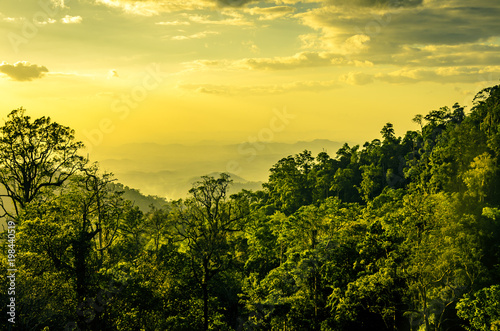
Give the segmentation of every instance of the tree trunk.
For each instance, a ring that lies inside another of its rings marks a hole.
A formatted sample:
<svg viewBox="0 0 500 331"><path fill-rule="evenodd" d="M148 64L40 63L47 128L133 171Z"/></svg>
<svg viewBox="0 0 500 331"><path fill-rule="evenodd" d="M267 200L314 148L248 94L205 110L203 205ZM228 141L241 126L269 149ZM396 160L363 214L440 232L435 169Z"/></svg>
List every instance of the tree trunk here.
<svg viewBox="0 0 500 331"><path fill-rule="evenodd" d="M202 287L203 303L204 305L203 310L204 322L204 326L203 330L207 331L208 329L208 281L209 275L208 264L208 260L204 259L203 264L203 272Z"/></svg>
<svg viewBox="0 0 500 331"><path fill-rule="evenodd" d="M425 287L423 292L424 298L424 305L423 309L425 325L425 329L426 331L430 331L430 327L429 320L427 304L426 289Z"/></svg>
<svg viewBox="0 0 500 331"><path fill-rule="evenodd" d="M203 301L204 307L203 306L204 325L204 330L208 330L208 287L206 283L204 282L202 285L203 297Z"/></svg>
<svg viewBox="0 0 500 331"><path fill-rule="evenodd" d="M80 330L86 330L87 328L85 314L84 316L85 308L85 299L87 295L87 291L86 266L85 260L87 255L86 243L84 238L79 238L73 246L75 253L75 270L76 282L77 308L77 315L78 313L77 325Z"/></svg>

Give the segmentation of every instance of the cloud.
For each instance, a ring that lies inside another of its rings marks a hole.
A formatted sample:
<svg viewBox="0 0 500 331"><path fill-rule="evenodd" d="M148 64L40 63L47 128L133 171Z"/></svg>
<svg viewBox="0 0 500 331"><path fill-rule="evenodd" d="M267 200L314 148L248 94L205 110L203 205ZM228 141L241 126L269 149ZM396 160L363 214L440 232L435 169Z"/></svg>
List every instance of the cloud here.
<svg viewBox="0 0 500 331"><path fill-rule="evenodd" d="M242 23L246 21L241 13L251 13L247 10L250 10L252 15L260 15L260 19L265 20L282 17L295 11L295 7L286 6L258 7L248 8L247 5L260 2L260 0L86 0L91 3L117 9L127 14L142 16L156 16L165 13L189 11L196 11L199 15L199 11L206 10L218 11L218 14L227 15L231 16L231 19L221 20L207 20L205 24L250 25L250 22ZM264 0L264 3L282 3L282 1L272 1ZM316 1L304 0L300 2L320 2L325 0ZM225 22L223 23L214 23L216 22Z"/></svg>
<svg viewBox="0 0 500 331"><path fill-rule="evenodd" d="M295 10L295 8L290 6L274 6L272 7L266 7L264 8L260 7L256 7L248 8L244 11L252 15L259 15L259 20L274 20L292 14Z"/></svg>
<svg viewBox="0 0 500 331"><path fill-rule="evenodd" d="M117 70L113 69L109 71L107 77L108 79L117 78L119 77Z"/></svg>
<svg viewBox="0 0 500 331"><path fill-rule="evenodd" d="M282 5L283 4L287 5L291 5L299 3L314 3L323 2L320 0L277 0L273 1L278 5Z"/></svg>
<svg viewBox="0 0 500 331"><path fill-rule="evenodd" d="M158 15L162 8L161 2L147 1L123 0L96 0L96 3L108 6L108 7L120 9L124 12L128 14L132 14L142 16L151 16Z"/></svg>
<svg viewBox="0 0 500 331"><path fill-rule="evenodd" d="M473 83L484 82L493 83L498 82L500 75L500 66L474 67L463 67L459 66L451 67L441 67L427 68L423 67L415 68L403 68L396 70L385 72L380 72L375 74L359 72L350 72L339 77L339 81L352 85L364 85L376 82L383 82L393 84L413 84L422 82L449 83Z"/></svg>
<svg viewBox="0 0 500 331"><path fill-rule="evenodd" d="M254 24L249 21L245 20L245 18L240 14L236 12L232 11L223 11L222 14L231 17L227 18L215 20L211 19L208 15L198 15L200 14L192 15L186 15L190 21L200 24L222 25L245 26L249 26Z"/></svg>
<svg viewBox="0 0 500 331"><path fill-rule="evenodd" d="M29 62L21 61L13 65L3 62L0 66L0 72L9 76L12 80L19 81L31 81L35 79L42 78L49 70L44 66L39 66L35 64L30 64Z"/></svg>
<svg viewBox="0 0 500 331"><path fill-rule="evenodd" d="M95 0L95 3L118 9L128 14L143 16L153 16L158 15L163 12L169 12L189 10L196 10L224 8L238 8L243 7L252 2L258 2L255 0Z"/></svg>
<svg viewBox="0 0 500 331"><path fill-rule="evenodd" d="M193 68L201 68L216 67L223 64L223 61L211 60L196 60L194 61L182 63L186 66Z"/></svg>
<svg viewBox="0 0 500 331"><path fill-rule="evenodd" d="M49 1L54 7L63 9L68 8L65 3L65 0L49 0Z"/></svg>
<svg viewBox="0 0 500 331"><path fill-rule="evenodd" d="M258 95L269 95L282 94L292 92L317 92L334 89L341 88L337 81L299 81L291 83L270 85L241 86L229 85L203 84L183 84L178 86L178 88L196 91L198 93L217 95L226 95L230 96L239 95L247 95L251 94Z"/></svg>
<svg viewBox="0 0 500 331"><path fill-rule="evenodd" d="M182 63L185 67L196 70L213 69L234 69L270 71L291 70L315 67L338 66L371 67L374 65L369 61L362 61L345 57L336 53L322 52L299 52L292 56L283 57L261 58L246 58L239 60L198 60ZM252 42L242 43L250 47L256 51L259 51L258 47L252 47L255 46Z"/></svg>
<svg viewBox="0 0 500 331"><path fill-rule="evenodd" d="M53 24L57 22L57 20L49 18L45 21L39 21L35 24L44 25L49 24Z"/></svg>
<svg viewBox="0 0 500 331"><path fill-rule="evenodd" d="M219 34L219 32L213 31L202 31L204 32L199 32L194 34L188 35L179 35L171 37L171 40L182 40L199 39L204 38L210 35L215 35Z"/></svg>
<svg viewBox="0 0 500 331"><path fill-rule="evenodd" d="M61 22L65 24L78 24L82 22L83 20L81 16L73 16L67 15L61 19Z"/></svg>
<svg viewBox="0 0 500 331"><path fill-rule="evenodd" d="M472 5L469 1L448 1L438 2L430 1L417 8L410 6L395 8L390 7L381 9L361 8L342 8L332 5L313 9L306 12L294 15L305 25L322 32L322 38L331 39L332 43L338 45L350 37L356 35L365 35L371 38L371 44L380 45L379 50L387 49L390 53L396 48L405 45L425 44L439 45L443 44L452 45L474 42L482 42L492 37L500 36L500 26L497 21L500 14L500 7L492 5L491 1L479 0Z"/></svg>
<svg viewBox="0 0 500 331"><path fill-rule="evenodd" d="M286 70L304 68L328 66L369 66L373 65L371 62L367 61L350 60L339 54L327 52L299 52L292 56L286 57L262 58L248 58L234 62L236 67L258 70Z"/></svg>
<svg viewBox="0 0 500 331"><path fill-rule="evenodd" d="M175 26L184 25L190 25L190 22L184 21L169 21L167 22L157 22L154 24L159 25Z"/></svg>
<svg viewBox="0 0 500 331"><path fill-rule="evenodd" d="M301 49L306 49L310 50L317 49L321 49L323 48L323 44L319 34L317 33L310 33L306 34L303 34L298 36L298 38L302 44Z"/></svg>
<svg viewBox="0 0 500 331"><path fill-rule="evenodd" d="M368 35L364 34L357 34L353 36L352 36L347 39L346 40L343 45L346 52L347 53L355 53L359 52L368 48L368 43L369 43L371 39Z"/></svg>
<svg viewBox="0 0 500 331"><path fill-rule="evenodd" d="M10 23L18 23L23 21L23 18L5 17L4 18L3 16L2 21Z"/></svg>
<svg viewBox="0 0 500 331"><path fill-rule="evenodd" d="M373 76L369 74L367 74L360 72L350 72L341 76L340 75L339 81L344 82L351 85L365 85L373 82Z"/></svg>
<svg viewBox="0 0 500 331"><path fill-rule="evenodd" d="M427 67L452 65L450 66L459 66L488 65L497 63L500 56L500 46L498 45L468 43L457 45L417 45L404 47L401 52L393 55L391 59L391 63L418 66L427 66Z"/></svg>
<svg viewBox="0 0 500 331"><path fill-rule="evenodd" d="M390 7L394 8L405 7L414 7L422 4L424 0L328 0L327 2L334 5L339 6L348 6L353 7L351 6L362 7Z"/></svg>
<svg viewBox="0 0 500 331"><path fill-rule="evenodd" d="M500 66L490 66L488 67L449 67L427 68L404 68L388 73L380 73L374 76L375 79L390 83L416 83L424 81L427 81L443 83L475 83L485 81L498 81L498 77L500 77Z"/></svg>
<svg viewBox="0 0 500 331"><path fill-rule="evenodd" d="M254 2L258 2L258 0L215 0L215 1L219 6L226 7L242 7L250 3Z"/></svg>
<svg viewBox="0 0 500 331"><path fill-rule="evenodd" d="M401 67L435 67L454 66L472 67L497 65L500 57L500 25L497 20L500 15L500 8L495 2L488 0L478 0L473 2L462 0L427 0L422 2L414 1L400 3L383 1L358 1L326 0L324 6L311 9L294 15L302 24L317 31L299 36L303 50L321 52L336 53L352 60L368 61L377 66L384 65L393 65ZM432 68L425 74L421 71L422 79L434 79L441 82L452 82L449 78L436 74ZM386 81L402 81L413 82L413 78L403 75L381 76ZM456 77L467 80L465 72ZM345 76L350 82L357 83L354 78Z"/></svg>
<svg viewBox="0 0 500 331"><path fill-rule="evenodd" d="M242 42L242 45L249 49L252 53L256 53L254 54L260 53L260 48L252 41L246 41Z"/></svg>
<svg viewBox="0 0 500 331"><path fill-rule="evenodd" d="M263 58L251 58L240 60L239 65L250 69L261 70L279 70L294 69L308 67L328 66L335 64L341 64L344 62L344 58L331 53L321 52L300 52L293 56L285 57Z"/></svg>

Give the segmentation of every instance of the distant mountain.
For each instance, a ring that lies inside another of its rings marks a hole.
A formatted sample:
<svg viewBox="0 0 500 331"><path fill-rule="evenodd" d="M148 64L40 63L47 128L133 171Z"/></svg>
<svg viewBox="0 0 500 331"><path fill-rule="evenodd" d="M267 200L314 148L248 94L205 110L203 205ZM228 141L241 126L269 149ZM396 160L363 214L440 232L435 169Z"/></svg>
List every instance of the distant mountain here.
<svg viewBox="0 0 500 331"><path fill-rule="evenodd" d="M117 191L123 192L123 198L124 198L133 202L134 206L138 206L141 211L146 212L150 210L152 206L159 209L168 204L168 201L164 198L156 196L146 195L142 194L139 190L131 188L120 183L111 183L110 185Z"/></svg>
<svg viewBox="0 0 500 331"><path fill-rule="evenodd" d="M188 177L181 172L163 171L165 172L132 172L120 174L118 178L121 182L125 182L131 186L140 187L142 192L155 192L155 196L165 197L168 199L177 199L186 197L195 182L199 181L203 175ZM236 175L229 173L233 182L230 188L230 194L241 191L242 189L253 190L258 190L262 188L262 182L248 181ZM211 176L218 177L219 173L210 173Z"/></svg>
<svg viewBox="0 0 500 331"><path fill-rule="evenodd" d="M196 145L141 143L129 144L107 148L101 147L95 149L91 156L93 160L99 161L102 168L115 174L119 181L125 185L139 189L145 194L173 199L185 197L193 182L205 174L225 172L230 173L233 180L233 191L242 188L255 190L260 189L263 182L267 181L270 168L283 157L299 153L307 149L315 155L324 150L333 156L343 143L322 139L310 141L301 141L294 143L263 142L234 144L218 144L214 142L206 142Z"/></svg>

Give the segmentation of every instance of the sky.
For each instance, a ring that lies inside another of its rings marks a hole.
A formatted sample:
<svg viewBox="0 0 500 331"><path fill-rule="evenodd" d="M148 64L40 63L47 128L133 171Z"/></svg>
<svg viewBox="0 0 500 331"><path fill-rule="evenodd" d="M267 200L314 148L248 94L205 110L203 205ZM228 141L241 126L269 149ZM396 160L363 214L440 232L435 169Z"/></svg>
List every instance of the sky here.
<svg viewBox="0 0 500 331"><path fill-rule="evenodd" d="M0 100L2 120L13 109L23 106L32 117L47 116L76 130L77 138L84 141L90 153L97 153L99 149L131 143L198 144L209 141L237 144L247 142L289 142L320 139L361 143L380 137L380 129L388 122L393 123L398 136L417 127L412 117L456 102L469 107L475 94L483 88L497 84L500 77L500 4L497 0L304 0L278 0L262 1L240 0L3 0L0 4Z"/></svg>

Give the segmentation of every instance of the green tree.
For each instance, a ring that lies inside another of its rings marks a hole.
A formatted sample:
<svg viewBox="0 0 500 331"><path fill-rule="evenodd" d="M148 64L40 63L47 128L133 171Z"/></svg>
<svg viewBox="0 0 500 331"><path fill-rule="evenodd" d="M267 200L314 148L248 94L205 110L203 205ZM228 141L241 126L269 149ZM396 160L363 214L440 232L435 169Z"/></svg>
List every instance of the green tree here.
<svg viewBox="0 0 500 331"><path fill-rule="evenodd" d="M174 233L174 226L171 221L170 208L166 207L158 209L159 208L152 207L150 211L146 216L145 224L145 228L150 238L150 245L154 248L154 252L157 253L162 245L166 243L167 240L171 240Z"/></svg>
<svg viewBox="0 0 500 331"><path fill-rule="evenodd" d="M381 182L383 182L382 170L380 166L376 166L374 163L370 165L364 165L360 167L362 171L362 177L363 179L358 190L362 196L365 202L369 202L369 201L380 193L382 185Z"/></svg>
<svg viewBox="0 0 500 331"><path fill-rule="evenodd" d="M85 163L83 158L77 152L83 147L83 143L74 141L74 130L51 121L49 117L42 117L32 121L23 108L18 108L9 114L5 123L0 129L0 184L5 188L6 193L2 195L0 206L4 214L12 217L17 216L31 201L43 195L45 189L60 186ZM8 198L12 201L14 212L11 212L4 198Z"/></svg>
<svg viewBox="0 0 500 331"><path fill-rule="evenodd" d="M500 157L500 85L495 86L484 89L477 94L474 99L474 106L472 110L473 112L472 116L479 122L480 129L486 134L488 147L493 151L497 159Z"/></svg>
<svg viewBox="0 0 500 331"><path fill-rule="evenodd" d="M66 301L66 319L72 319L81 330L92 329L99 325L104 307L96 302L100 287L106 279L98 273L109 264L108 251L115 239L127 205L116 191L108 186L112 179L110 174L97 174L97 168L93 167L80 174L74 174L58 194L48 201L32 202L20 216L22 221L19 231L21 253L18 258L18 262L26 272L27 276L24 286L42 294L59 287L68 290L65 294L70 302ZM43 284L35 283L36 275L47 272L47 277L53 276L52 288L43 288ZM34 325L29 325L31 316L25 316L23 325L28 329ZM43 307L45 311L51 311L53 303L50 299ZM31 294L26 293L27 297L20 297L21 302L28 299Z"/></svg>
<svg viewBox="0 0 500 331"><path fill-rule="evenodd" d="M471 329L481 331L496 331L500 330L500 285L494 285L480 290L471 295L466 294L457 305L457 313L459 317L469 322Z"/></svg>
<svg viewBox="0 0 500 331"><path fill-rule="evenodd" d="M333 192L331 190L333 177L334 177L337 165L337 161L333 159L325 152L322 152L317 155L311 176L315 182L314 187L312 199L314 202L323 200L331 196L332 196Z"/></svg>
<svg viewBox="0 0 500 331"><path fill-rule="evenodd" d="M463 174L463 179L468 188L470 195L477 197L480 203L483 203L488 192L488 184L491 182L496 171L496 167L493 160L488 153L484 153L474 158L474 161L470 164L470 169Z"/></svg>
<svg viewBox="0 0 500 331"><path fill-rule="evenodd" d="M311 176L314 159L311 155L311 152L307 150L294 156L289 156L278 161L270 170L270 174L268 182L263 185L270 197L271 202L280 210L288 215L292 213L302 206L312 203L314 182Z"/></svg>
<svg viewBox="0 0 500 331"><path fill-rule="evenodd" d="M426 330L439 330L455 319L454 306L463 294L471 290L478 280L483 268L480 262L482 255L480 247L480 239L475 228L477 221L475 215L460 213L460 201L456 195L449 195L442 193L430 195L417 191L406 196L404 200L405 205L403 211L406 216L403 225L403 234L406 239L400 246L401 252L406 252L407 258L400 264L398 272L405 281L407 287L405 297L410 309L406 314L410 319L412 327L422 327Z"/></svg>
<svg viewBox="0 0 500 331"><path fill-rule="evenodd" d="M349 227L345 224L346 229L352 229L343 236L349 237L351 250L348 256L352 267L346 269L343 276L339 277L334 284L336 285L330 296L329 302L335 317L328 321L334 330L355 329L383 329L392 330L406 327L403 321L401 293L403 285L396 271L398 266L402 261L402 257L397 248L402 240L401 227L402 219L400 209L402 205L402 190L394 190L387 188L378 196L369 202L356 222Z"/></svg>
<svg viewBox="0 0 500 331"><path fill-rule="evenodd" d="M239 207L233 199L227 198L228 188L231 183L229 175L222 173L219 178L204 176L201 181L195 183L193 187L189 192L191 196L183 201L179 201L174 204L175 210L175 222L178 234L185 245L187 254L192 271L192 275L202 290L203 310L203 330L209 330L209 306L210 296L209 291L212 279L219 273L228 268L233 259L229 236L235 232L240 231L242 227L241 222L244 216Z"/></svg>

